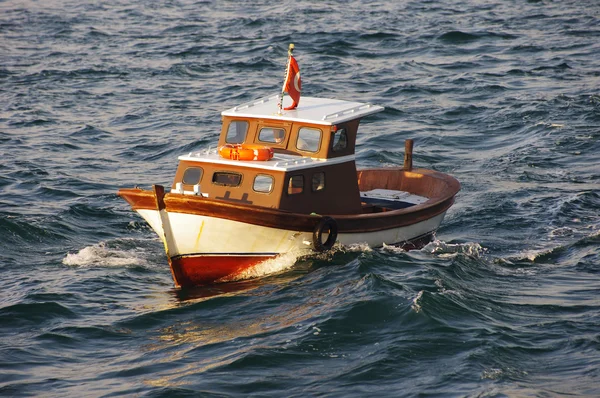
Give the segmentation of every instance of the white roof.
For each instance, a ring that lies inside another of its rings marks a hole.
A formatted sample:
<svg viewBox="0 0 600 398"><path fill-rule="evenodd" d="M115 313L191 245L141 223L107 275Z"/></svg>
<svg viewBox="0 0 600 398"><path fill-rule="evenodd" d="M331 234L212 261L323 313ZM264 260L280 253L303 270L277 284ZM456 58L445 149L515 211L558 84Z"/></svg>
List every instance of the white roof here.
<svg viewBox="0 0 600 398"><path fill-rule="evenodd" d="M299 105L296 109L287 111L282 109L281 114L278 113L278 103L279 95L277 94L271 96L243 104L222 112L222 116L227 116L247 118L265 118L286 121L312 123L326 125L332 125L367 116L385 110L381 106L364 103L333 99L310 97L301 97ZM290 97L285 95L283 107L290 106L292 102Z"/></svg>
<svg viewBox="0 0 600 398"><path fill-rule="evenodd" d="M235 166L241 166L251 168L256 168L266 170L291 171L309 168L342 163L356 160L354 155L350 155L327 159L304 157L296 155L291 155L276 153L272 159L268 161L248 161L232 160L220 157L215 149L204 152L191 152L187 155L179 156L179 160L199 162Z"/></svg>

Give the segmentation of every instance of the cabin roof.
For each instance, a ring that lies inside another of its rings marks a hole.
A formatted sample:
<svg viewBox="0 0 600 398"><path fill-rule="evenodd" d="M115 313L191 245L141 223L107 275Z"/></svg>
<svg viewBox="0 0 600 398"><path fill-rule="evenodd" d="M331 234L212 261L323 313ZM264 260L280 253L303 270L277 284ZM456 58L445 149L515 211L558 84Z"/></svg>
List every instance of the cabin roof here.
<svg viewBox="0 0 600 398"><path fill-rule="evenodd" d="M355 160L355 155L351 155L328 159L313 158L294 155L290 155L277 153L271 160L265 161L244 161L227 159L220 157L216 151L213 150L208 152L199 152L193 153L191 152L187 155L179 156L179 161L201 162L215 164L220 164L224 166L229 166L253 168L257 169L279 171L294 171L309 168L342 163Z"/></svg>
<svg viewBox="0 0 600 398"><path fill-rule="evenodd" d="M385 110L381 106L364 103L342 100L311 97L301 97L299 105L296 109L288 111L284 110L278 115L278 101L279 95L277 94L246 103L240 105L222 112L223 116L246 118L260 118L296 122L301 122L325 125L333 125L364 117ZM283 107L291 105L291 99L286 95L284 99Z"/></svg>

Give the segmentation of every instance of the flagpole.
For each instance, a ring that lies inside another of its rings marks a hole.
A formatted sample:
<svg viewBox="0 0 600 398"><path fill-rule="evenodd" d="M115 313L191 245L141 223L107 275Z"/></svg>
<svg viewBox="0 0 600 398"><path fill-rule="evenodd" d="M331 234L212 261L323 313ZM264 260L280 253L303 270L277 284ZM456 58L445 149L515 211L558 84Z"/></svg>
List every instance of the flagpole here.
<svg viewBox="0 0 600 398"><path fill-rule="evenodd" d="M282 114L283 102L285 91L285 86L288 79L289 70L290 64L290 59L292 55L292 53L294 49L294 44L290 42L288 49L288 55L285 74L284 81L280 98L278 105L278 114Z"/></svg>

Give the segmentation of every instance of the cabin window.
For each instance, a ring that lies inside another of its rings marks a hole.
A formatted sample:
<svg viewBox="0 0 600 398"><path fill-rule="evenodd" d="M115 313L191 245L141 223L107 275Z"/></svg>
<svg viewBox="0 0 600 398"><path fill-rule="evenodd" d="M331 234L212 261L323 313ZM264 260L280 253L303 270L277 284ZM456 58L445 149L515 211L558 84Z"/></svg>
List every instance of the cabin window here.
<svg viewBox="0 0 600 398"><path fill-rule="evenodd" d="M313 174L312 179L312 190L313 192L317 192L323 190L325 187L325 174L324 172L321 172Z"/></svg>
<svg viewBox="0 0 600 398"><path fill-rule="evenodd" d="M289 178L288 187L288 195L298 194L303 192L304 182L304 176L300 175L295 175L297 176L292 176Z"/></svg>
<svg viewBox="0 0 600 398"><path fill-rule="evenodd" d="M264 127L260 130L258 138L260 142L265 142L278 144L283 142L285 137L285 130L281 128Z"/></svg>
<svg viewBox="0 0 600 398"><path fill-rule="evenodd" d="M333 152L337 152L345 150L347 147L347 140L348 142L347 136L346 129L342 128L334 132L333 139L333 144L332 148Z"/></svg>
<svg viewBox="0 0 600 398"><path fill-rule="evenodd" d="M190 185L194 185L199 183L202 177L203 171L203 169L198 167L189 167L184 172L182 180L183 184Z"/></svg>
<svg viewBox="0 0 600 398"><path fill-rule="evenodd" d="M267 193L271 192L273 188L274 178L269 175L259 174L254 178L253 189L254 191L263 193Z"/></svg>
<svg viewBox="0 0 600 398"><path fill-rule="evenodd" d="M212 178L212 182L217 185L221 185L226 186L235 187L240 185L242 179L242 175L238 173L228 172L215 172Z"/></svg>
<svg viewBox="0 0 600 398"><path fill-rule="evenodd" d="M299 150L311 152L316 152L319 150L321 139L322 130L312 128L303 127L299 129L297 142L296 143L296 148Z"/></svg>
<svg viewBox="0 0 600 398"><path fill-rule="evenodd" d="M226 143L236 144L245 142L249 125L248 122L244 121L235 120L230 122L227 133L226 139Z"/></svg>

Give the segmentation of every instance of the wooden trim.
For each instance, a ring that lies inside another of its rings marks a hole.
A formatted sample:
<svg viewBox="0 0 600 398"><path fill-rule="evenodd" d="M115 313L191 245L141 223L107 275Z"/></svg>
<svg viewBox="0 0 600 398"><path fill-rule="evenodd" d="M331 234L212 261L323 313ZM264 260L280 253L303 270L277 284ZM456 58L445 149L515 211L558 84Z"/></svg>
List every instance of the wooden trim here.
<svg viewBox="0 0 600 398"><path fill-rule="evenodd" d="M338 222L338 233L352 233L380 231L410 225L430 219L448 210L454 202L454 197L460 188L460 184L454 178L435 171L418 169L409 172L396 168L367 170L358 171L359 183L362 191L376 188L389 187L394 184L400 188L411 186L410 192L430 197L427 202L407 208L376 213L366 213L342 215L330 215ZM208 198L171 193L166 193L163 200L167 212L201 215L274 228L305 232L312 232L323 215L311 215ZM134 210L147 209L156 211L157 205L153 191L137 189L121 189L118 194L129 202ZM401 173L405 174L406 181L399 177ZM380 181L376 185L375 180Z"/></svg>

